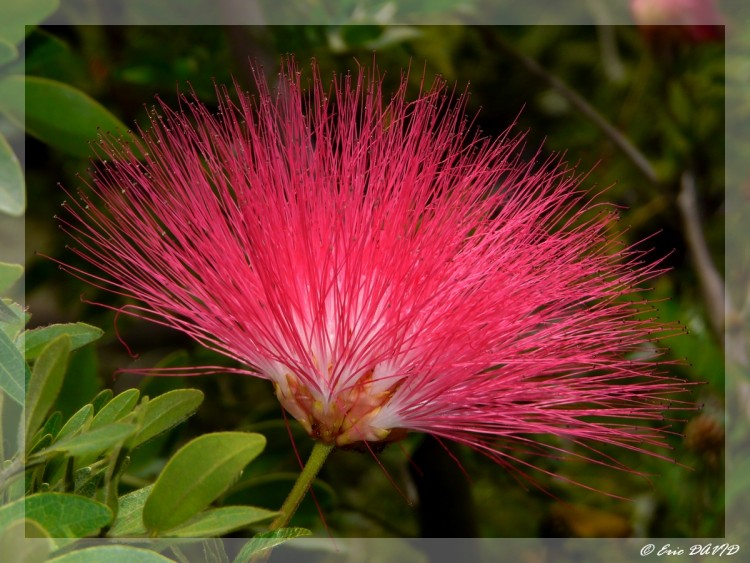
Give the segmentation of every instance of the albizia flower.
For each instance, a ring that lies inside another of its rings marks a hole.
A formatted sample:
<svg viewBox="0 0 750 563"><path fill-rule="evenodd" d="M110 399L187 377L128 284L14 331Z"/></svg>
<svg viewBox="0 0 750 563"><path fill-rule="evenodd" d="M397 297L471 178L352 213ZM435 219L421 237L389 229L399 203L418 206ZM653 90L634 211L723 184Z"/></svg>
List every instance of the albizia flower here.
<svg viewBox="0 0 750 563"><path fill-rule="evenodd" d="M658 265L646 263L642 252L617 241L614 209L594 203L578 187L581 181L556 158L526 162L518 155L522 139L507 132L495 140L479 136L465 119L465 96L453 96L439 79L413 101L406 101L407 79L386 104L377 72L335 79L327 91L315 69L309 91L304 90L294 63L288 63L273 92L260 77L257 99L238 90L234 99L222 88L216 115L194 98L184 98L178 112L160 102L151 115L151 127L121 142L105 134L90 191L67 203L63 227L78 242L72 250L96 268L90 272L63 266L91 283L137 301L121 310L174 328L248 367L235 370L270 380L282 405L317 441L338 445L397 439L412 430L470 445L504 464L514 453L502 444L534 445L534 435L547 433L580 443L607 443L641 451L644 444L663 444L663 422L634 425L633 420L661 421L666 397L684 385L662 374L653 342L663 328L641 314L644 302L637 297L643 282L659 273Z"/></svg>

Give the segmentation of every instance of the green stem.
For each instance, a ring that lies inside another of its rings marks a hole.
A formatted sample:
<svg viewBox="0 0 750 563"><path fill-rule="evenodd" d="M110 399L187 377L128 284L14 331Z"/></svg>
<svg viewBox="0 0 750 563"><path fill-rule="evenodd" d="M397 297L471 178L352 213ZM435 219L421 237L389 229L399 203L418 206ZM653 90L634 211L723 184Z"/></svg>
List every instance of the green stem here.
<svg viewBox="0 0 750 563"><path fill-rule="evenodd" d="M328 444L321 442L316 442L306 464L285 501L280 509L281 513L271 524L269 530L274 531L287 525L296 511L310 486L330 453L334 449L334 444Z"/></svg>

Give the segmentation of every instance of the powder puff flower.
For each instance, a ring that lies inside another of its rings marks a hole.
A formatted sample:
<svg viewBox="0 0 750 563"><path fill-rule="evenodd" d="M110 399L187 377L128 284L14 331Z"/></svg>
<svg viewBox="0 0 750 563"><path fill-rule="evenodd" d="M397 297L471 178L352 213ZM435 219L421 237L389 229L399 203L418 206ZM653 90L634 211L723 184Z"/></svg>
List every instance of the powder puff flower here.
<svg viewBox="0 0 750 563"><path fill-rule="evenodd" d="M121 311L170 326L246 366L238 371L270 380L283 407L319 442L337 445L396 440L412 430L467 444L505 464L514 454L508 443L534 447L536 434L550 434L578 444L612 444L635 450L664 443L663 412L667 399L684 385L664 374L655 343L665 328L643 314L642 285L661 271L638 250L620 243L614 229L617 213L580 190L580 179L555 157L520 158L522 138L508 131L495 140L481 136L465 118L465 96L454 96L440 79L408 102L406 81L387 99L376 71L335 78L327 90L315 68L308 91L292 61L281 72L276 90L258 76L258 97L220 88L217 114L193 98L184 97L177 111L160 102L150 115L151 127L121 141L103 134L91 185L66 203L61 225L75 240L72 250L92 266L86 270L63 264L63 268L98 286L136 301Z"/></svg>

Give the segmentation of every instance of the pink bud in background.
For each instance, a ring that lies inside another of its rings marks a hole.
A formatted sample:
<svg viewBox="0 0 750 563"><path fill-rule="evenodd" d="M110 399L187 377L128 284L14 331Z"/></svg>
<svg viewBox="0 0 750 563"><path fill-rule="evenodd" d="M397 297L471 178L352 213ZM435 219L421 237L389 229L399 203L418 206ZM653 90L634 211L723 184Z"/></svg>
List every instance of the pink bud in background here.
<svg viewBox="0 0 750 563"><path fill-rule="evenodd" d="M596 442L642 451L665 444L662 411L674 393L683 391L684 383L667 375L655 342L674 330L643 314L649 303L640 297L644 284L661 272L640 250L622 244L615 231L616 211L579 190L580 179L556 158L520 159L521 137L507 132L493 140L473 132L465 117L465 97L456 98L440 79L412 101L407 100L407 78L388 100L376 71L337 79L329 89L314 69L309 92L291 61L279 76L280 88L274 92L258 77L259 96L219 89L219 113L213 113L197 100L184 98L178 112L161 103L151 114L151 128L123 142L108 137L101 140L102 157L88 191L66 203L62 226L76 242L73 251L92 266L88 271L64 264L64 268L94 285L137 301L122 311L172 327L248 367L237 371L270 380L282 405L316 440L339 445L399 439L412 430L470 445L503 464L516 456L513 448L559 448L586 443L585 455L596 457ZM547 433L563 439L558 446L541 445L534 436Z"/></svg>
<svg viewBox="0 0 750 563"><path fill-rule="evenodd" d="M698 43L716 41L722 41L724 37L724 18L718 8L715 0L631 0L631 10L636 23L641 26L647 38L652 42L661 43L667 41Z"/></svg>

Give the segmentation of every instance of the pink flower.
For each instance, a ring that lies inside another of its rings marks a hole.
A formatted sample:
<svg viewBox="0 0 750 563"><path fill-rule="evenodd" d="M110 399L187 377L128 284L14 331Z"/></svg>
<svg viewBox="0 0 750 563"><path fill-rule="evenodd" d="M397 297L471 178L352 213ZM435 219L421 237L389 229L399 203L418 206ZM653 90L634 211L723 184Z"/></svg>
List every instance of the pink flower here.
<svg viewBox="0 0 750 563"><path fill-rule="evenodd" d="M508 132L493 140L473 132L464 115L465 97L454 98L440 79L414 101L406 100L406 78L387 104L378 74L339 77L327 91L315 69L310 92L303 91L299 72L290 61L273 93L259 77L257 99L239 91L235 100L222 88L216 115L195 99L183 99L180 112L161 104L151 113L151 128L133 139L138 159L126 141L101 138L102 158L89 191L67 204L62 226L77 242L73 251L91 264L92 272L63 267L95 285L138 301L123 311L181 330L204 345L249 366L239 371L270 380L282 405L317 440L340 445L396 439L413 430L471 445L503 463L514 454L497 439L534 447L536 434L550 434L573 441L614 444L639 451L646 445L663 445L662 414L667 398L684 384L663 374L654 342L665 328L643 314L642 285L661 271L638 250L622 245L613 229L618 213L579 191L579 179L555 157L525 162L518 154L523 139Z"/></svg>
<svg viewBox="0 0 750 563"><path fill-rule="evenodd" d="M722 41L724 37L724 19L716 4L716 0L631 0L630 4L634 19L643 28L646 35L651 41L662 42L667 40L682 41L697 43L716 41Z"/></svg>

